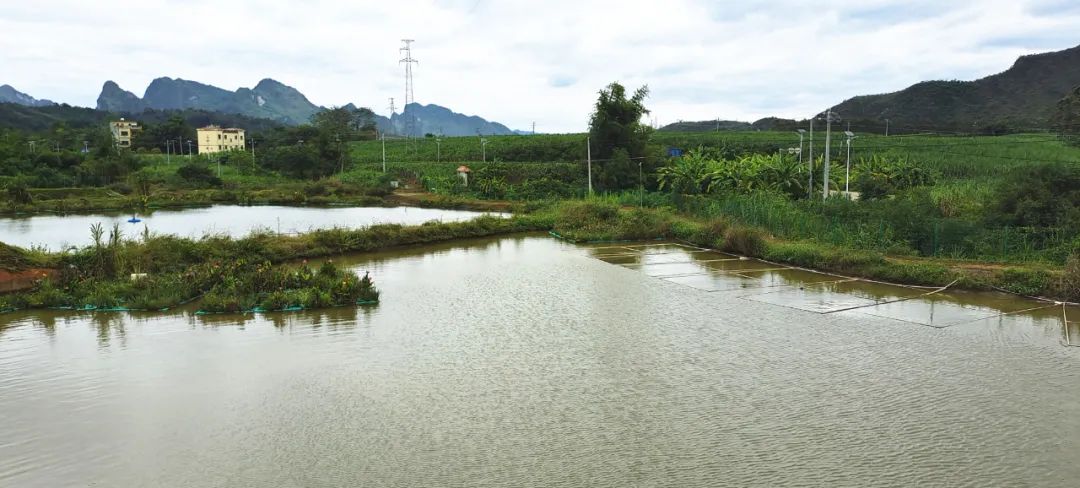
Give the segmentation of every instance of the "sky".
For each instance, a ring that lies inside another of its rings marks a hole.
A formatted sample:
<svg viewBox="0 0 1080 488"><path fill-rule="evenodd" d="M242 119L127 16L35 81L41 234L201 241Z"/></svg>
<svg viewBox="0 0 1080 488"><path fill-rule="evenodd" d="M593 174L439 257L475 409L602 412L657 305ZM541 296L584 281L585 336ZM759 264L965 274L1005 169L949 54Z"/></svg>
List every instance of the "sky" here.
<svg viewBox="0 0 1080 488"><path fill-rule="evenodd" d="M1080 2L1073 0L850 0L808 2L792 0L741 1L705 0L529 0L262 1L144 0L116 3L77 0L38 0L0 5L0 80L32 96L82 106L93 106L106 79L140 96L152 79L163 76L194 80L232 90L272 78L298 89L317 105L334 106L352 102L386 115L390 96L400 105L404 97L404 68L399 64L401 39L412 38L416 102L434 103L527 131L535 123L537 132L576 132L585 129L598 90L616 80L631 89L648 84L650 121L661 125L681 120L754 120L767 116L804 118L856 95L890 92L927 79L975 79L1007 69L1020 55L1064 49L1080 44Z"/></svg>

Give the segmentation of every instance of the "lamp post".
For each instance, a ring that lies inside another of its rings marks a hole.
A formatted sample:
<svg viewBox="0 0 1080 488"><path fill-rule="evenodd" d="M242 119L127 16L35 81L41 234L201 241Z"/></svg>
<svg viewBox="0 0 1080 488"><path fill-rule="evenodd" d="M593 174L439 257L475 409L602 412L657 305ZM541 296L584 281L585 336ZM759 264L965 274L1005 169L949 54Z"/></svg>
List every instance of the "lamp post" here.
<svg viewBox="0 0 1080 488"><path fill-rule="evenodd" d="M803 129L797 129L797 131L799 138L798 163L800 167L803 161L802 155L803 149L804 133L807 132ZM812 167L809 172L812 178Z"/></svg>
<svg viewBox="0 0 1080 488"><path fill-rule="evenodd" d="M592 197L593 191L592 179L591 162L591 137L587 137L587 161L588 183L588 195Z"/></svg>
<svg viewBox="0 0 1080 488"><path fill-rule="evenodd" d="M851 159L851 145L852 139L856 136L850 131L845 131L845 135L847 136L846 143L847 154L846 161L845 191L845 192L850 200L850 181Z"/></svg>
<svg viewBox="0 0 1080 488"><path fill-rule="evenodd" d="M192 156L192 142L191 140L187 140L188 150L188 159L190 160Z"/></svg>
<svg viewBox="0 0 1080 488"><path fill-rule="evenodd" d="M825 149L824 171L823 178L823 200L828 198L829 190L830 151L831 133L831 123L834 121L840 121L838 116L834 118L835 115L830 108L827 112L826 117L827 127Z"/></svg>
<svg viewBox="0 0 1080 488"><path fill-rule="evenodd" d="M344 161L343 154L341 151L341 144L340 135L335 135L335 140L339 154L339 175L344 173Z"/></svg>
<svg viewBox="0 0 1080 488"><path fill-rule="evenodd" d="M638 167L639 165L639 207L643 207L643 178L642 165L643 161L639 160Z"/></svg>
<svg viewBox="0 0 1080 488"><path fill-rule="evenodd" d="M814 147L813 132L814 117L810 118L809 135L809 149L808 156L810 173L809 178L809 183L808 198L812 198L814 171L814 164L813 151Z"/></svg>

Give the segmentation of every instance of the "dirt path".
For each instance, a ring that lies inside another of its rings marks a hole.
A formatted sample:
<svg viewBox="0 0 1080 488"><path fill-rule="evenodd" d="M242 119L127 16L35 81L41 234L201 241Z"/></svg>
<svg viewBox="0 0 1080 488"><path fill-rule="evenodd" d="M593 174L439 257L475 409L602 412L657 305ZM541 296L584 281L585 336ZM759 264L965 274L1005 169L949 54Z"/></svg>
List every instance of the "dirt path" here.
<svg viewBox="0 0 1080 488"><path fill-rule="evenodd" d="M513 208L513 202L498 200L458 200L435 194L417 188L398 188L392 194L385 197L387 201L400 205L424 207L451 207L482 211L489 211L508 212Z"/></svg>

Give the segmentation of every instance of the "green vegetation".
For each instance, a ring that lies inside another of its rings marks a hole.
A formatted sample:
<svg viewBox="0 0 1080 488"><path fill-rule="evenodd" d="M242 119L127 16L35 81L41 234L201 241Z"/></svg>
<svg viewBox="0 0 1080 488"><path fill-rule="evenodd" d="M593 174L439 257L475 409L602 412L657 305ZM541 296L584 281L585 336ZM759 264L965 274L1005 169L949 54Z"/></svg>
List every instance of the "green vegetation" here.
<svg viewBox="0 0 1080 488"><path fill-rule="evenodd" d="M998 289L1026 295L1048 296L1072 300L1080 299L1080 253L1073 254L1065 273L1038 266L1021 266L986 269L949 266L947 262L890 257L881 252L838 247L810 240L784 240L769 235L760 228L730 220L724 217L698 218L666 209L632 208L620 206L614 198L559 203L553 210L552 230L565 238L580 241L609 241L663 238L676 239L697 245L764 259L770 261L842 274L897 283L932 286L943 286L955 282L961 287L972 289Z"/></svg>
<svg viewBox="0 0 1080 488"><path fill-rule="evenodd" d="M358 304L376 303L380 295L369 275L359 277L353 272L340 270L328 259L315 272L305 263L293 269L288 269L268 263L251 266L243 261L212 265L209 269L206 265L188 271L187 279L205 282L208 276L213 284L200 302L200 310L209 313L235 313L251 311L279 311L322 308Z"/></svg>
<svg viewBox="0 0 1080 488"><path fill-rule="evenodd" d="M481 217L467 222L447 223L431 222L420 226L378 225L360 229L327 229L296 236L259 233L237 239L224 236L207 237L197 240L145 233L135 239L126 239L118 228L107 230L96 225L92 230L93 244L78 250L46 255L41 262L60 271L55 278L43 280L37 288L29 292L0 296L0 309L57 307L109 309L158 309L175 306L205 296L204 311L226 311L321 306L376 300L378 296L369 278L358 277L345 270L335 270L325 266L314 272L301 266L295 268L284 264L304 259L399 246L550 228L541 216L523 216L512 219ZM20 263L25 251L4 246L4 262Z"/></svg>

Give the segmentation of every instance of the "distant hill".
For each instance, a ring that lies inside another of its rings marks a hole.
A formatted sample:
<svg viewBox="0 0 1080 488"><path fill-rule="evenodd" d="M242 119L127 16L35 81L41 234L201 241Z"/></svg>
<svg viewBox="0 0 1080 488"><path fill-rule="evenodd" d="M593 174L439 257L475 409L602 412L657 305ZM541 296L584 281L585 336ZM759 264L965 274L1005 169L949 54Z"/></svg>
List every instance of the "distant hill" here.
<svg viewBox="0 0 1080 488"><path fill-rule="evenodd" d="M225 113L233 113L253 117L269 119L293 125L307 122L311 116L323 108L312 103L298 90L271 79L263 79L253 88L241 88L235 91L230 91L193 81L163 77L152 81L141 98L120 88L116 83L107 80L97 100L97 108L101 110L135 114L147 109L170 110L197 109Z"/></svg>
<svg viewBox="0 0 1080 488"><path fill-rule="evenodd" d="M512 135L516 132L499 123L488 121L480 117L465 115L435 104L425 105L414 103L407 104L401 114L392 114L390 118L378 117L377 124L381 130L389 133L401 135L410 135L419 137L429 133L437 135L454 136L487 135Z"/></svg>
<svg viewBox="0 0 1080 488"><path fill-rule="evenodd" d="M55 103L49 100L39 100L27 94L20 92L8 84L0 85L0 103L12 103L27 106L35 107L55 105Z"/></svg>
<svg viewBox="0 0 1080 488"><path fill-rule="evenodd" d="M724 131L739 131L752 130L752 125L748 122L725 120L707 120L703 121L681 121L666 125L658 129L659 131L682 132L707 132L719 130Z"/></svg>
<svg viewBox="0 0 1080 488"><path fill-rule="evenodd" d="M893 126L967 131L993 126L1003 126L1023 128L1046 127L1055 111L1057 102L1080 83L1080 46L1064 50L1020 57L1007 71L973 81L932 81L922 82L900 91L887 94L856 96L832 108L847 121L882 121L888 118Z"/></svg>
<svg viewBox="0 0 1080 488"><path fill-rule="evenodd" d="M253 88L242 88L232 91L193 81L163 77L152 81L141 98L110 81L105 82L97 101L97 109L118 113L130 114L134 117L145 110L175 110L194 109L268 119L290 125L307 123L312 115L325 109L312 103L296 89L271 79L263 79ZM474 135L502 135L515 133L504 125L475 116L468 116L438 105L426 105L411 103L399 114L393 114L389 117L377 116L376 122L380 130L399 135L423 136L428 133L451 136ZM350 102L345 108L356 108Z"/></svg>
<svg viewBox="0 0 1080 488"><path fill-rule="evenodd" d="M98 126L104 129L107 121L116 119L128 113L114 112L81 107L74 107L67 104L33 107L11 103L0 103L0 128L32 132L44 131L61 124L71 128L82 128ZM230 127L239 127L255 132L263 132L283 125L268 119L249 117L241 115L191 109L183 110L158 110L150 109L138 113L137 121L156 125L176 116L182 117L191 127L200 127L212 124Z"/></svg>

